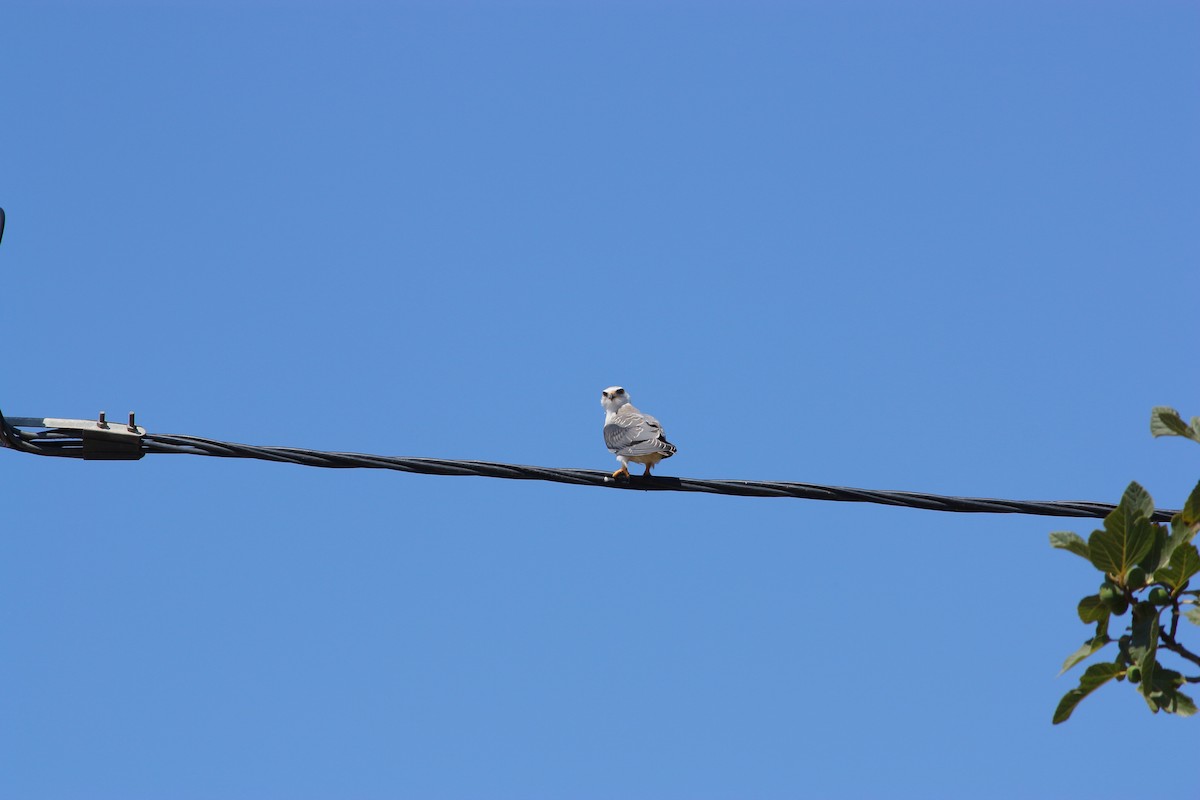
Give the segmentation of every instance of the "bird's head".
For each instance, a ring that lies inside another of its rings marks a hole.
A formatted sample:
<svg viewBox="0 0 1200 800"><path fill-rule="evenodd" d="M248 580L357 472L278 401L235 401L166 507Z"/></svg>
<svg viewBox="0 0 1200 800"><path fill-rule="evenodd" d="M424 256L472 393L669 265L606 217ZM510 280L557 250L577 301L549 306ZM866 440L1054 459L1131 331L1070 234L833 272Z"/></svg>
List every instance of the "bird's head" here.
<svg viewBox="0 0 1200 800"><path fill-rule="evenodd" d="M615 411L630 402L629 396L623 388L618 386L612 386L602 391L601 404L606 412L610 412Z"/></svg>

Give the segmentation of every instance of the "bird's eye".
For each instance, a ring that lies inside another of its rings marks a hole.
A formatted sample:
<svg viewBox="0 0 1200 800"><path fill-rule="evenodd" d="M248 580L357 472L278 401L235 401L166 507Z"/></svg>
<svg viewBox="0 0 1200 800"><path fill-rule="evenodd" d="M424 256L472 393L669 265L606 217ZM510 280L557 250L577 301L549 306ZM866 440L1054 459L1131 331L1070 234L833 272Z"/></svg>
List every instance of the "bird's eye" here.
<svg viewBox="0 0 1200 800"><path fill-rule="evenodd" d="M624 394L625 390L622 388L618 388L615 392L614 394L619 395Z"/></svg>

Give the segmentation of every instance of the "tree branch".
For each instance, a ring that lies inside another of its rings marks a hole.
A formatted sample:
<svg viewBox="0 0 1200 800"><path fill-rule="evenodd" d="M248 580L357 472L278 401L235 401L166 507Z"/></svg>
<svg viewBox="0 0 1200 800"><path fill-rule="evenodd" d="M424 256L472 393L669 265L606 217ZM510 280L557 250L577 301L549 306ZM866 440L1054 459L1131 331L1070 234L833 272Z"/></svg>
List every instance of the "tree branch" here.
<svg viewBox="0 0 1200 800"><path fill-rule="evenodd" d="M1172 607L1172 614L1169 632L1160 628L1159 633L1162 647L1199 666L1200 666L1200 655L1194 654L1175 640L1180 614L1177 602ZM1200 676L1195 677L1184 677L1188 683L1200 683Z"/></svg>

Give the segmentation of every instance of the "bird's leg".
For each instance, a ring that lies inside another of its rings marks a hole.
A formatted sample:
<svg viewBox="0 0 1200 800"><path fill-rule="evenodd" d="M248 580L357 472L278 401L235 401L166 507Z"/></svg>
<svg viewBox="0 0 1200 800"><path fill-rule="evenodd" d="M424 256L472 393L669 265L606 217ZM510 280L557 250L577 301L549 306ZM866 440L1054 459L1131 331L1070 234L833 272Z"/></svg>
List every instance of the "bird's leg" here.
<svg viewBox="0 0 1200 800"><path fill-rule="evenodd" d="M651 477L651 465L646 463L645 467L645 471L642 477Z"/></svg>
<svg viewBox="0 0 1200 800"><path fill-rule="evenodd" d="M622 476L627 479L630 477L627 465L622 464L621 468L616 471L612 473L612 478L618 478Z"/></svg>

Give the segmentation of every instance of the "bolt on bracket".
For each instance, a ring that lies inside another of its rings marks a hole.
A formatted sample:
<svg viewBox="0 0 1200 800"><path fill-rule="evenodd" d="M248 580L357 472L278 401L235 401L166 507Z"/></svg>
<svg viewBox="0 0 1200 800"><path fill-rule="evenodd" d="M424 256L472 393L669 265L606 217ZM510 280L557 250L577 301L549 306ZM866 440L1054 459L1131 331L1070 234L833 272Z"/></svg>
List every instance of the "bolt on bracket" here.
<svg viewBox="0 0 1200 800"><path fill-rule="evenodd" d="M134 414L130 413L127 424L107 421L105 412L101 412L96 420L30 417L6 417L7 423L15 427L45 429L35 432L22 432L27 444L32 445L39 454L67 456L92 460L137 460L143 457L142 437L146 435L146 429L135 425Z"/></svg>

